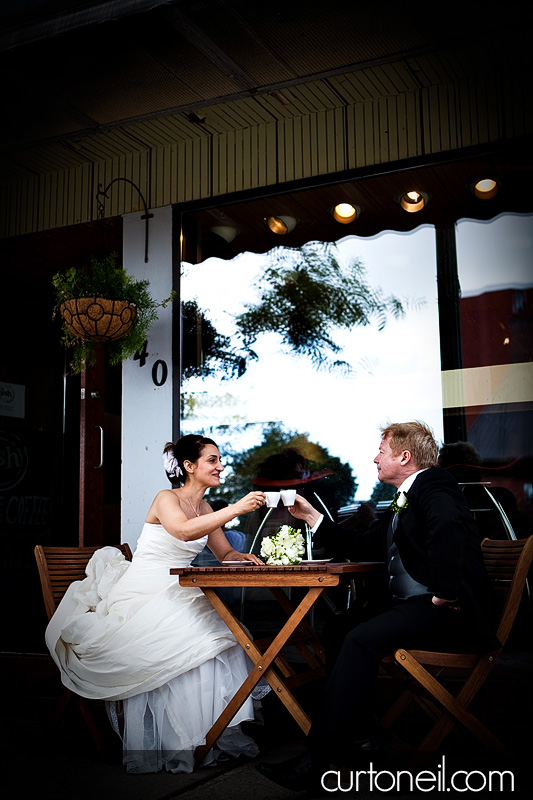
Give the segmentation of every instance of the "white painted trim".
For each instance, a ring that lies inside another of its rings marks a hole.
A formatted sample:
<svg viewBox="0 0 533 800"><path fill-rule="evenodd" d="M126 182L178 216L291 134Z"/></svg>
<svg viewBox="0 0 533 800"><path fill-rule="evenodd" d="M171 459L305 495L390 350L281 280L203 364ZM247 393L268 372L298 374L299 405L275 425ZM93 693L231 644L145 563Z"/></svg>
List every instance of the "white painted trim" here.
<svg viewBox="0 0 533 800"><path fill-rule="evenodd" d="M129 360L123 363L122 376L122 447L121 504L121 542L128 542L134 551L148 510L157 492L170 486L162 467L162 451L166 442L172 439L172 404L173 390L172 351L172 304L159 311L159 317L149 332L148 353L145 365L141 367L138 360ZM125 269L137 278L149 280L152 297L159 301L168 296L172 289L172 207L151 210L154 216L149 221L149 238L148 263L144 263L144 246L145 224L140 213L125 215L123 231L123 261ZM162 361L169 371L165 383L159 387L154 383L153 374L155 369L156 380L162 380Z"/></svg>

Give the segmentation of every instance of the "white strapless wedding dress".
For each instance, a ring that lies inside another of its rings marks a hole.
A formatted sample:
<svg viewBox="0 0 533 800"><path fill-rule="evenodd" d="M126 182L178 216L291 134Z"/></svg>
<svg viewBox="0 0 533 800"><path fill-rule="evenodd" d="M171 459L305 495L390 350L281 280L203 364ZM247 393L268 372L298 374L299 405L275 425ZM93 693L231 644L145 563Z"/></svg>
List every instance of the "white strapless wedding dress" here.
<svg viewBox="0 0 533 800"><path fill-rule="evenodd" d="M205 545L208 537L186 543L173 537L159 524L145 523L131 563L116 548L105 547L97 551L88 564L85 579L70 586L46 629L46 643L61 672L63 684L84 697L106 700L111 723L123 740L124 760L129 772L154 772L164 767L171 772L191 772L194 767L194 749L205 742L205 735L244 680L252 666L230 631L200 589L179 586L178 578L169 574L170 567L188 566ZM239 723L255 717L251 698L241 708L217 743L218 749L235 756L243 752L252 757L259 753L252 739L241 732ZM211 763L217 757L212 749L203 763Z"/></svg>

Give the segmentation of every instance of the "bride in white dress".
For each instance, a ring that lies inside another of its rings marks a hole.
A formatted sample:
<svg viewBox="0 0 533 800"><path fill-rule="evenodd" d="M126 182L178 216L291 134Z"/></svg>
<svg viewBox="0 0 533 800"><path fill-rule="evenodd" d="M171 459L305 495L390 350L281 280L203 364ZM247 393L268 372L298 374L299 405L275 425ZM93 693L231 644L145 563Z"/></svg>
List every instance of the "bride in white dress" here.
<svg viewBox="0 0 533 800"><path fill-rule="evenodd" d="M115 548L105 547L97 551L89 563L85 580L72 583L46 629L46 643L61 672L63 684L81 696L106 700L111 723L123 740L124 762L129 772L153 772L164 768L173 772L191 772L194 767L194 752L253 666L200 589L181 587L178 578L169 574L170 567L188 566L206 544L219 561L239 559L262 563L255 555L236 552L225 537L221 527L238 516L251 512L265 504L265 493L254 490L236 503L214 512L202 496L208 488L218 488L223 467L214 441L192 434L164 447L165 468L174 488L159 492L151 505L131 563ZM246 701L202 764L211 763L221 751L235 756L243 752L253 757L259 753L253 740L240 731L240 722L254 718L252 700Z"/></svg>

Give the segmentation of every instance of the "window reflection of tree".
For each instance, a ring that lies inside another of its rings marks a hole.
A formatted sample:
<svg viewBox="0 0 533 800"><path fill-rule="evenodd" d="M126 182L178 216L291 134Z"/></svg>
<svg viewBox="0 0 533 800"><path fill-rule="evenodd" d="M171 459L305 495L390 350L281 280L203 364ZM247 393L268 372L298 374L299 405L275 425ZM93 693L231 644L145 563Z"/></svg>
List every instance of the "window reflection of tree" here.
<svg viewBox="0 0 533 800"><path fill-rule="evenodd" d="M376 322L379 330L384 328L389 317L398 318L406 313L399 299L393 295L385 296L380 287L373 287L367 282L365 267L359 259L340 260L336 245L313 242L298 248L276 248L270 252L266 266L251 288L257 292L258 300L246 304L244 312L233 316L235 332L231 338L219 333L195 300L182 302L182 368L184 377L200 376L205 377L216 372L223 378L240 377L245 373L249 360L259 358L253 348L260 334L271 332L279 334L282 347L297 355L308 357L317 368L350 370L349 364L338 357L342 349L335 341L335 331L348 330Z"/></svg>
<svg viewBox="0 0 533 800"><path fill-rule="evenodd" d="M245 311L236 317L236 325L246 351L254 355L252 347L261 333L274 332L279 334L282 344L295 354L308 357L318 369L323 367L349 369L349 364L337 358L342 348L334 341L335 330L350 330L356 326L365 326L376 320L380 331L389 317L398 318L405 313L402 303L394 295L384 296L380 287L371 287L366 278L366 269L359 259L339 260L337 245L312 242L299 248L277 248L271 251L267 265L254 286L259 295L259 301L247 304Z"/></svg>
<svg viewBox="0 0 533 800"><path fill-rule="evenodd" d="M182 340L181 344L182 374L183 378L190 378L195 376L206 377L215 371L221 371L221 377L231 378L242 376L246 369L246 361L244 357L234 350L230 338L219 333L208 318L205 312L200 309L195 301L182 302Z"/></svg>
<svg viewBox="0 0 533 800"><path fill-rule="evenodd" d="M184 378L238 379L244 375L251 361L259 358L254 348L259 337L266 333L278 334L280 350L310 360L315 368L344 374L351 371L353 365L342 359L342 348L336 340L338 332L375 324L380 331L390 319L405 316L405 308L396 296L384 294L380 287L370 286L363 263L357 258L341 258L337 245L312 242L299 248L276 248L270 253L266 264L247 291L256 298L245 304L243 313L235 314L224 308L232 319L233 329L231 336L221 334L209 318L208 311L200 307L201 297L182 302L182 369ZM243 452L224 450L232 469L228 472L221 495L231 502L248 490L254 478L259 452L262 458L290 446L305 447L308 469L315 472L327 466L330 473L312 486L306 484L306 492L315 489L335 517L339 508L352 501L357 487L350 466L309 441L305 433L275 430L263 425L263 442ZM193 396L184 396L183 411L189 408L201 424L202 410ZM240 427L231 425L237 440ZM312 491L309 500L315 504L317 500Z"/></svg>

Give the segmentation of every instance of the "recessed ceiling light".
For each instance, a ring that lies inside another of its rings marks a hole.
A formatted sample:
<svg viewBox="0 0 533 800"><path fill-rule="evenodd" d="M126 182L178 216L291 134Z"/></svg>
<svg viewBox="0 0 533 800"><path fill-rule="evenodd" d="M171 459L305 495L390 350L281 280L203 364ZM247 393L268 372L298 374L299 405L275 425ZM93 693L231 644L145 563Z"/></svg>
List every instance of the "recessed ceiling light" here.
<svg viewBox="0 0 533 800"><path fill-rule="evenodd" d="M219 236L224 239L227 243L231 243L239 233L239 231L236 227L230 226L215 226L210 228L211 231Z"/></svg>
<svg viewBox="0 0 533 800"><path fill-rule="evenodd" d="M497 182L493 179L489 178L485 178L476 182L473 188L474 195L480 199L491 199L498 193L499 187Z"/></svg>
<svg viewBox="0 0 533 800"><path fill-rule="evenodd" d="M272 232L280 235L284 235L291 232L295 227L298 221L296 218L284 215L279 215L275 216L270 216L264 220Z"/></svg>
<svg viewBox="0 0 533 800"><path fill-rule="evenodd" d="M331 213L336 221L342 224L349 224L359 215L360 211L358 207L348 203L340 203L333 208Z"/></svg>
<svg viewBox="0 0 533 800"><path fill-rule="evenodd" d="M406 212L413 213L417 212L423 209L430 197L426 193L415 190L410 190L402 195L399 200L401 206Z"/></svg>

